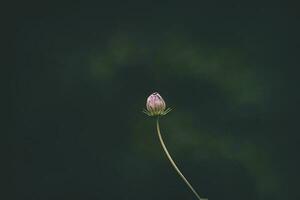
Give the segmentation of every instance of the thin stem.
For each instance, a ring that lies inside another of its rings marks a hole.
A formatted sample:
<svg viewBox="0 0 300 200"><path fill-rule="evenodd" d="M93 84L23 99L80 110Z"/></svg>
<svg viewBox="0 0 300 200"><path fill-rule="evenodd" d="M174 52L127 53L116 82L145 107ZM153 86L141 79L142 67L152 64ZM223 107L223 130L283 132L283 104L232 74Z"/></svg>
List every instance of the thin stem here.
<svg viewBox="0 0 300 200"><path fill-rule="evenodd" d="M167 157L176 171L183 180L191 190L194 194L199 200L208 200L206 199L202 199L189 182L181 172L174 161L169 153L167 148L166 148L165 144L161 135L159 123L159 117L157 117L156 124L157 131L160 142Z"/></svg>

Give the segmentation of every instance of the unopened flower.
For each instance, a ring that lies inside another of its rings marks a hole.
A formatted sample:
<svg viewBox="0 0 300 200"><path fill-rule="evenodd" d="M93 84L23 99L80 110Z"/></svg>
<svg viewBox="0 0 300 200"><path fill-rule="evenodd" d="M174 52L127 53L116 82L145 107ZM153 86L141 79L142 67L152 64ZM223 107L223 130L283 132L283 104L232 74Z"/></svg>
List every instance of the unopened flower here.
<svg viewBox="0 0 300 200"><path fill-rule="evenodd" d="M156 92L152 94L147 98L146 106L147 110L142 111L149 116L160 116L165 115L172 110L169 108L166 109L166 104L162 97L161 97L159 93Z"/></svg>
<svg viewBox="0 0 300 200"><path fill-rule="evenodd" d="M197 198L199 200L208 200L206 199L200 198L199 194L196 191L193 187L185 177L177 166L170 154L164 142L163 138L161 134L159 123L160 116L166 115L166 114L172 110L169 108L166 109L166 104L162 97L159 95L160 94L156 92L152 94L147 98L146 106L147 110L144 109L143 112L149 116L157 116L156 119L156 126L158 137L164 151L171 164L178 174L183 180L194 194Z"/></svg>

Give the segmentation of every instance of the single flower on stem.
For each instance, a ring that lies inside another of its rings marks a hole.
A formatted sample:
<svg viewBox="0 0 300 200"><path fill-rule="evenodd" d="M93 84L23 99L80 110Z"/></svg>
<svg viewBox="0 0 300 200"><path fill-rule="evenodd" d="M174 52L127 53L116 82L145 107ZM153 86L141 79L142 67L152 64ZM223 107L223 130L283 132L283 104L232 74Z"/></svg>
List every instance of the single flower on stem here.
<svg viewBox="0 0 300 200"><path fill-rule="evenodd" d="M182 173L179 169L169 153L168 149L167 149L162 137L160 130L159 121L159 117L167 114L172 110L169 108L166 109L166 104L162 97L159 95L160 94L156 92L152 94L147 98L146 106L147 110L144 109L143 112L149 116L153 116L157 117L156 120L156 127L158 136L163 149L165 153L171 164L176 171L193 193L199 200L208 200L206 199L200 198L199 194L196 191Z"/></svg>

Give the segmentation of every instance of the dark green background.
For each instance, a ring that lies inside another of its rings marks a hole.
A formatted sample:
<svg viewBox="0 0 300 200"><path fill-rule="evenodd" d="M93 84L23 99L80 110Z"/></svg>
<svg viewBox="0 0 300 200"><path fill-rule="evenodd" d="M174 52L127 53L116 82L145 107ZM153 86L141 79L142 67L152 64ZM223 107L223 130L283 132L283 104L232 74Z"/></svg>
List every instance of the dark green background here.
<svg viewBox="0 0 300 200"><path fill-rule="evenodd" d="M161 120L162 132L171 153L186 176L202 196L212 200L254 200L297 199L299 183L297 176L299 169L299 134L298 130L299 116L297 110L299 102L299 67L296 56L299 52L299 30L298 9L296 4L290 3L251 1L244 2L230 1L195 3L180 1L159 2L152 1L75 3L67 2L54 3L49 1L32 4L24 2L18 5L17 38L17 65L12 82L14 131L11 135L12 145L13 199L36 200L85 199L152 200L191 200L195 198L170 166L159 144L155 129L155 120L142 113L147 96L155 91L159 92L173 111Z"/></svg>

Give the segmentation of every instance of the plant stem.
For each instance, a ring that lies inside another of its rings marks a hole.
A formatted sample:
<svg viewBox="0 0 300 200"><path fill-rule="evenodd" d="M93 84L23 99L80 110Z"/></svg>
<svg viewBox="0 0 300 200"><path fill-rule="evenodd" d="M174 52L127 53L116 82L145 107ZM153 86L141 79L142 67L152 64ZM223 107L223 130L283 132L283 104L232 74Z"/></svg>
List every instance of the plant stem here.
<svg viewBox="0 0 300 200"><path fill-rule="evenodd" d="M194 194L199 200L208 200L206 199L202 199L189 182L181 172L172 158L168 151L161 135L159 123L159 117L157 117L156 124L157 131L160 142L167 157L176 171L183 180L191 190Z"/></svg>

